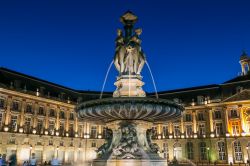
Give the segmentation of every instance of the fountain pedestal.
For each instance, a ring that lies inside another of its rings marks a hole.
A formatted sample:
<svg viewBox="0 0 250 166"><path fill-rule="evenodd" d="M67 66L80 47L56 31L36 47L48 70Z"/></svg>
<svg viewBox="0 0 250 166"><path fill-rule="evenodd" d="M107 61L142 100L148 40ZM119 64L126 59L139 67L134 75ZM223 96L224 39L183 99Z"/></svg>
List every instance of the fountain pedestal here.
<svg viewBox="0 0 250 166"><path fill-rule="evenodd" d="M143 91L142 86L145 84L143 83L145 82L141 81L142 77L137 75L123 75L119 77L118 77L116 82L113 84L117 87L113 94L113 97L145 97L146 95L147 94Z"/></svg>
<svg viewBox="0 0 250 166"><path fill-rule="evenodd" d="M153 166L167 166L167 161L159 157L157 153L159 151L159 147L155 144L151 142L151 136L148 130L152 127L153 123L139 120L131 120L121 121L117 121L111 122L107 124L107 127L113 131L113 137L107 149L101 149L99 156L93 163L94 166Z"/></svg>

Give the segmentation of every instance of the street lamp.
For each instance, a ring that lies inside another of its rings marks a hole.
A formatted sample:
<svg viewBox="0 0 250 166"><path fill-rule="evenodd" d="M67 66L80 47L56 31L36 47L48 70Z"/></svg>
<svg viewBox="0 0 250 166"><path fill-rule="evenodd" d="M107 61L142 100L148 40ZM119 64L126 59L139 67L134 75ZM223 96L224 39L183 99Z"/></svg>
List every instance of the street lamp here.
<svg viewBox="0 0 250 166"><path fill-rule="evenodd" d="M210 149L211 148L207 147L208 155L208 160L210 166Z"/></svg>

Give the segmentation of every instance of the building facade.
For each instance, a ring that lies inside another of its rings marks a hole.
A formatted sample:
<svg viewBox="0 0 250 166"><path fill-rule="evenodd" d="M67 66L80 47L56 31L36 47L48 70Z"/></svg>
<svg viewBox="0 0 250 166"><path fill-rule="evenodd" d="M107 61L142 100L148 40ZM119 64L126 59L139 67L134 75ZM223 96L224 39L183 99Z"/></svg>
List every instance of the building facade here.
<svg viewBox="0 0 250 166"><path fill-rule="evenodd" d="M92 160L96 157L96 150L105 142L106 132L105 124L102 123L96 124L89 123L78 118L75 108L78 102L99 98L101 92L81 91L68 88L29 76L4 68L0 68L0 154L5 154L8 156L14 151L17 155L18 163L28 160L33 152L40 163L51 160L53 156L57 157L62 163L74 163ZM181 161L199 163L209 163L213 162L226 164L233 163L246 163L249 158L250 148L250 76L249 71L250 59L244 52L240 59L242 74L224 83L162 92L157 93L160 98L172 100L186 107L181 118L169 123L155 123L152 129L153 133L153 139L160 147L160 155L167 160L171 161L175 157ZM111 97L113 93L104 93L102 97ZM146 96L154 97L153 93Z"/></svg>

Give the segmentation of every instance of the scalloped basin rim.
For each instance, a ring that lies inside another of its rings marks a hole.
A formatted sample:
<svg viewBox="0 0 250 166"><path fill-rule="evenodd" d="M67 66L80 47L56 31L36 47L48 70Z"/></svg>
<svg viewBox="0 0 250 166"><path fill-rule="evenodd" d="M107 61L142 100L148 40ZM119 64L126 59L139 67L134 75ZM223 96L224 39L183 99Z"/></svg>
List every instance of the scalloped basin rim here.
<svg viewBox="0 0 250 166"><path fill-rule="evenodd" d="M184 107L172 101L165 99L160 99L145 97L121 97L117 98L107 98L92 100L84 102L83 102L77 105L76 110L79 111L79 109L86 108L99 105L106 104L115 104L125 102L137 103L141 103L150 104L148 103L157 104L161 104L165 105L172 106L179 108L180 110L184 110Z"/></svg>

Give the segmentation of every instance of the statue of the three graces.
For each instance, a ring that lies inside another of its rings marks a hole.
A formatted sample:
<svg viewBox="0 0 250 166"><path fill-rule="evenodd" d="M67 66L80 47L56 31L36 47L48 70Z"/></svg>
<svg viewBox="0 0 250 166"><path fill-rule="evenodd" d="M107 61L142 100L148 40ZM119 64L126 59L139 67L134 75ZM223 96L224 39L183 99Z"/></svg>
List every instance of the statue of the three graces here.
<svg viewBox="0 0 250 166"><path fill-rule="evenodd" d="M140 77L140 74L145 63L145 56L141 48L141 41L139 37L141 35L142 31L141 29L137 29L134 31L134 35L133 35L127 39L124 38L123 34L121 29L118 29L117 32L116 45L116 49L115 53L114 62L116 68L119 72L120 75L139 75Z"/></svg>

